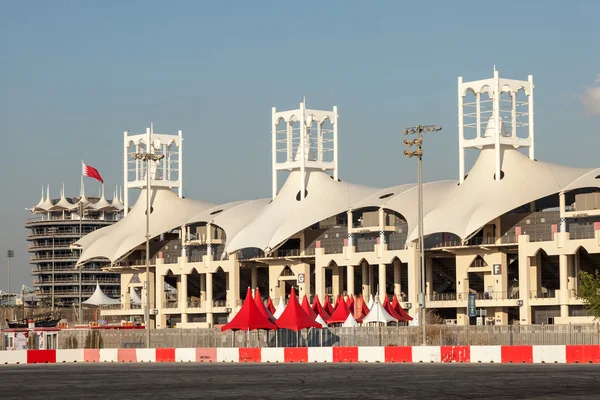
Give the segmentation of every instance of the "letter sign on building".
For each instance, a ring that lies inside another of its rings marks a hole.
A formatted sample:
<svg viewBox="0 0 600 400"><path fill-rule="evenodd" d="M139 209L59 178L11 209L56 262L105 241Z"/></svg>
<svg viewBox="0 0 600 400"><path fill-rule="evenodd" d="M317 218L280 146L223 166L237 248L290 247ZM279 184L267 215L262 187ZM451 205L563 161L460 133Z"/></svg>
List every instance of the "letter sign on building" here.
<svg viewBox="0 0 600 400"><path fill-rule="evenodd" d="M304 283L305 279L305 277L303 273L299 273L301 274L298 274L298 283Z"/></svg>
<svg viewBox="0 0 600 400"><path fill-rule="evenodd" d="M496 275L501 275L502 271L501 264L493 264L493 274Z"/></svg>

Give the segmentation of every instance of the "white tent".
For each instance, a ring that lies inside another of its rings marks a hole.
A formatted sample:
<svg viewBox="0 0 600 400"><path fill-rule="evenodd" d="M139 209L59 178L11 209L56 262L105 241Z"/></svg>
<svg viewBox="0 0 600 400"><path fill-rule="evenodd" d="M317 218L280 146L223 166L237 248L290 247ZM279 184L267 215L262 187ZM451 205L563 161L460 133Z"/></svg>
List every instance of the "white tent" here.
<svg viewBox="0 0 600 400"><path fill-rule="evenodd" d="M316 322L320 324L321 324L322 327L325 328L327 327L327 324L319 314L317 314L317 317L315 319Z"/></svg>
<svg viewBox="0 0 600 400"><path fill-rule="evenodd" d="M279 304L278 304L274 314L273 315L274 318L277 319L280 317L285 309L286 306L284 302L283 297L280 297Z"/></svg>
<svg viewBox="0 0 600 400"><path fill-rule="evenodd" d="M367 306L369 310L372 310L374 303L374 299L372 294L370 294L368 304Z"/></svg>
<svg viewBox="0 0 600 400"><path fill-rule="evenodd" d="M103 305L109 305L120 304L120 300L111 298L105 294L104 294L99 285L97 282L96 288L92 296L82 303L85 304L94 305L98 306Z"/></svg>
<svg viewBox="0 0 600 400"><path fill-rule="evenodd" d="M377 299L370 310L366 317L363 318L363 324L372 323L382 323L386 324L389 322L397 322L397 320L393 317L384 309L379 301L377 295Z"/></svg>
<svg viewBox="0 0 600 400"><path fill-rule="evenodd" d="M351 313L350 313L347 318L346 320L342 325L342 327L358 327L359 325Z"/></svg>
<svg viewBox="0 0 600 400"><path fill-rule="evenodd" d="M130 287L130 300L132 304L137 305L141 305L141 299L136 292L134 287Z"/></svg>

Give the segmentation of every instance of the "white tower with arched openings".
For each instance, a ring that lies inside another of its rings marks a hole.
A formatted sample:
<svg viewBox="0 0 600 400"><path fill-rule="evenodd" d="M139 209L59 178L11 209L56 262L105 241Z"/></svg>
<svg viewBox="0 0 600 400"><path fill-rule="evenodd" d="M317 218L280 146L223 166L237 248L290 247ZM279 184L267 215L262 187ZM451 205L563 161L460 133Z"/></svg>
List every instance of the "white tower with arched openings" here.
<svg viewBox="0 0 600 400"><path fill-rule="evenodd" d="M278 187L278 181L277 177L278 171L292 171L297 170L301 171L299 183L300 200L304 200L306 189L305 173L306 169L319 169L325 171L332 171L334 180L338 180L338 119L337 106L334 106L332 111L306 109L306 100L302 100L298 109L277 112L276 108L272 107L272 198L276 198Z"/></svg>
<svg viewBox="0 0 600 400"><path fill-rule="evenodd" d="M180 129L177 134L155 133L152 125L146 129L146 133L132 134L128 131L124 131L124 196L123 200L124 214L127 215L129 207L129 189L135 188L142 189L146 188L146 161L133 158L135 153L148 153L165 156L160 161L150 161L151 187L172 189L176 188L180 198L183 194L183 164L182 133Z"/></svg>
<svg viewBox="0 0 600 400"><path fill-rule="evenodd" d="M508 145L518 148L525 147L529 148L529 158L534 160L534 119L533 76L529 75L527 81L499 78L499 72L494 68L494 78L467 82L463 82L462 77L458 77L459 167L459 182L463 183L465 176L465 149L470 148L481 149L485 147L494 147L496 153L495 178L497 182L501 179L501 146ZM474 138L466 138L464 133L475 132ZM471 100L465 99L471 94Z"/></svg>

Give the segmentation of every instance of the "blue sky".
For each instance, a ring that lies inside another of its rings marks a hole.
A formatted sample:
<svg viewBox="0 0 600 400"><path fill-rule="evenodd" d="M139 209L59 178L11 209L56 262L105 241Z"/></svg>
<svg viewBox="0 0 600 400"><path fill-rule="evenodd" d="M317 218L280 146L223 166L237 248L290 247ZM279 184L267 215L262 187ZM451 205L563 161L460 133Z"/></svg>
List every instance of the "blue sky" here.
<svg viewBox="0 0 600 400"><path fill-rule="evenodd" d="M536 158L576 166L598 166L598 129L600 54L597 50L600 5L596 2L445 2L261 1L177 2L5 1L0 3L0 136L0 185L4 188L0 213L0 238L2 254L0 288L6 289L5 249L15 249L13 288L31 281L23 224L29 215L23 208L38 203L41 186L49 184L55 197L64 181L68 196L79 193L80 159L99 169L109 187L122 181L122 131L142 132L153 120L156 131L184 130L185 195L216 202L268 197L270 192L270 107L294 108L305 95L310 108L338 106L340 117L340 178L380 188L416 180L416 164L402 156L402 128L420 123L442 125L443 131L426 138L425 180L457 179L457 76L471 80L491 77L494 64L502 77L522 79L533 73L536 86ZM88 182L88 192L99 190L96 183Z"/></svg>

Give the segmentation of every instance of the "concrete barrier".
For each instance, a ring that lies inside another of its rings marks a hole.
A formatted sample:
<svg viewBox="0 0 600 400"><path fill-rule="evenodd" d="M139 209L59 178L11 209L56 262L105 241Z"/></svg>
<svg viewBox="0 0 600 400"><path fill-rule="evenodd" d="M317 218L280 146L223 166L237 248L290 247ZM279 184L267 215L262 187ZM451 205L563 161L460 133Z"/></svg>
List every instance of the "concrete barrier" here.
<svg viewBox="0 0 600 400"><path fill-rule="evenodd" d="M567 363L600 363L600 346L596 345L567 345L565 350Z"/></svg>
<svg viewBox="0 0 600 400"><path fill-rule="evenodd" d="M217 361L220 362L239 362L240 357L238 348L217 348Z"/></svg>
<svg viewBox="0 0 600 400"><path fill-rule="evenodd" d="M0 365L9 364L27 364L27 350L18 350L14 351L0 351Z"/></svg>
<svg viewBox="0 0 600 400"><path fill-rule="evenodd" d="M441 362L441 354L439 346L416 346L412 348L412 362L433 363L437 363Z"/></svg>
<svg viewBox="0 0 600 400"><path fill-rule="evenodd" d="M217 362L218 358L217 357L217 349L213 348L197 348L196 351L196 361L199 362ZM236 356L239 358L239 355Z"/></svg>
<svg viewBox="0 0 600 400"><path fill-rule="evenodd" d="M137 349L118 349L118 361L121 362L136 362L138 361L137 356Z"/></svg>
<svg viewBox="0 0 600 400"><path fill-rule="evenodd" d="M176 349L175 350L175 361L178 362L198 362L196 352L197 349L193 348L178 348ZM159 357L157 352L157 362L159 361Z"/></svg>
<svg viewBox="0 0 600 400"><path fill-rule="evenodd" d="M362 346L358 348L358 362L382 363L386 362L385 361L385 347L370 347Z"/></svg>
<svg viewBox="0 0 600 400"><path fill-rule="evenodd" d="M333 362L333 347L310 347L307 352L308 358L308 362Z"/></svg>
<svg viewBox="0 0 600 400"><path fill-rule="evenodd" d="M284 348L261 348L261 354L260 358L263 363L267 362L268 363L281 363L285 362Z"/></svg>
<svg viewBox="0 0 600 400"><path fill-rule="evenodd" d="M136 354L137 362L156 362L156 351L161 349L148 348L150 349L136 349Z"/></svg>
<svg viewBox="0 0 600 400"><path fill-rule="evenodd" d="M102 362L119 362L118 351L120 349L100 349L99 352L99 357L100 355L99 361Z"/></svg>
<svg viewBox="0 0 600 400"><path fill-rule="evenodd" d="M156 349L155 360L157 362L175 362L176 360L176 349L172 348L158 348ZM193 357L195 354L194 349L190 349L193 351L191 353ZM195 362L195 358L194 356L194 360Z"/></svg>
<svg viewBox="0 0 600 400"><path fill-rule="evenodd" d="M100 362L100 349L84 349L84 362Z"/></svg>
<svg viewBox="0 0 600 400"><path fill-rule="evenodd" d="M85 362L84 349L66 349L64 350L56 350L56 362L59 363Z"/></svg>
<svg viewBox="0 0 600 400"><path fill-rule="evenodd" d="M407 363L412 362L412 347L408 346L400 346L396 347L385 347L385 363Z"/></svg>
<svg viewBox="0 0 600 400"><path fill-rule="evenodd" d="M562 345L548 345L546 346L533 346L532 359L532 363L566 363L566 346Z"/></svg>
<svg viewBox="0 0 600 400"><path fill-rule="evenodd" d="M284 361L292 363L304 363L308 362L308 353L309 349L305 347L301 347L299 348L284 348Z"/></svg>
<svg viewBox="0 0 600 400"><path fill-rule="evenodd" d="M358 362L358 347L343 347L333 347L333 362Z"/></svg>
<svg viewBox="0 0 600 400"><path fill-rule="evenodd" d="M239 362L261 362L261 348L239 348Z"/></svg>
<svg viewBox="0 0 600 400"><path fill-rule="evenodd" d="M440 351L441 362L446 363L451 363L455 362L458 363L466 363L470 362L470 346L441 346Z"/></svg>
<svg viewBox="0 0 600 400"><path fill-rule="evenodd" d="M27 350L27 364L48 363L56 363L56 350Z"/></svg>
<svg viewBox="0 0 600 400"><path fill-rule="evenodd" d="M501 346L501 353L502 363L533 363L533 355L532 346Z"/></svg>
<svg viewBox="0 0 600 400"><path fill-rule="evenodd" d="M470 346L470 359L471 363L502 363L502 357L501 346Z"/></svg>

